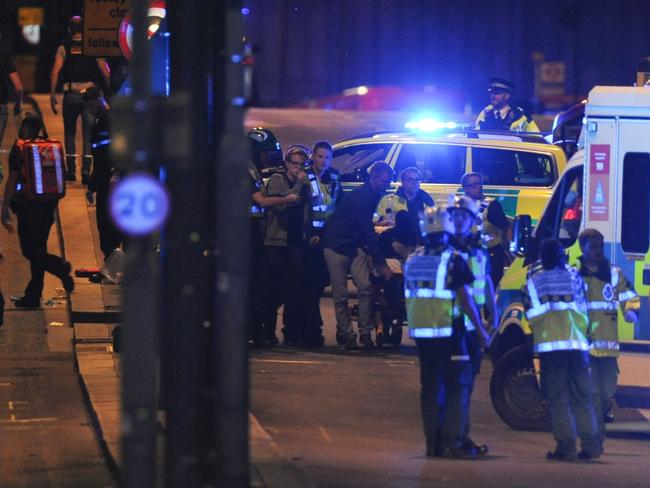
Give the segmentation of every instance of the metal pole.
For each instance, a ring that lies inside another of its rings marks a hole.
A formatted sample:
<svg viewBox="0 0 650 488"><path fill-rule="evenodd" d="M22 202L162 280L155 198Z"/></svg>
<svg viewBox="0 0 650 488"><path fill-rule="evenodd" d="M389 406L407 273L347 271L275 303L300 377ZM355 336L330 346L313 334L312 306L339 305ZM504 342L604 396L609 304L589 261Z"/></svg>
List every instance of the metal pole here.
<svg viewBox="0 0 650 488"><path fill-rule="evenodd" d="M217 247L216 301L215 306L216 342L214 362L217 389L216 394L217 405L216 422L217 454L216 487L243 488L249 486L248 415L248 360L246 315L249 272L248 203L249 203L247 165L249 151L243 133L244 99L242 52L243 19L240 0L217 2L214 20L215 30L221 42L217 44L218 68L215 73L216 129L219 138L213 185L216 189L216 204L214 208L214 225Z"/></svg>
<svg viewBox="0 0 650 488"><path fill-rule="evenodd" d="M162 394L167 423L165 449L165 486L182 488L204 486L203 482L208 476L212 438L210 434L213 428L214 396L211 364L213 327L211 303L212 294L213 257L210 251L211 203L211 162L208 129L209 109L206 101L207 81L211 66L206 31L206 9L210 6L197 0L173 0L168 3L172 81L171 95L160 118L168 138L163 146L168 189L173 203L162 246L163 280Z"/></svg>
<svg viewBox="0 0 650 488"><path fill-rule="evenodd" d="M153 251L151 237L134 238L128 245L122 294L124 342L122 367L123 371L122 420L122 486L126 488L147 488L156 486L157 387L158 311L158 273L157 264ZM121 167L130 171L136 170L147 171L151 168L150 95L149 47L147 43L147 0L132 0L133 28L133 55L131 66L133 85L132 95L126 100L117 100L114 106L113 133L113 148Z"/></svg>

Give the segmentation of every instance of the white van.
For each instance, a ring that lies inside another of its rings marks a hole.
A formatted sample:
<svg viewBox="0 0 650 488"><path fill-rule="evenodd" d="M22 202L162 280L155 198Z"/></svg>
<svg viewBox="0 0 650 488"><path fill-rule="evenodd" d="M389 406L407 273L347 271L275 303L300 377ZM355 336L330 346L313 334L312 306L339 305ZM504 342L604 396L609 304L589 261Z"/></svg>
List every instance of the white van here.
<svg viewBox="0 0 650 488"><path fill-rule="evenodd" d="M621 345L619 387L615 398L619 406L650 409L650 87L613 87L597 86L590 92L586 106L583 130L584 146L570 160L536 226L531 233L530 216L523 215L516 218L514 229L514 247L518 256L501 281L498 298L502 318L498 333L491 349L494 370L491 382L491 395L496 411L504 421L515 428L531 430L543 429L548 426L548 412L538 387L528 324L525 320L520 289L525 282L526 268L535 258L539 241L546 237L557 237L569 252L569 264L575 263L580 253L577 237L580 230L593 227L605 235L605 252L611 263L621 268L641 297L641 309L638 324L627 323L619 315L619 330Z"/></svg>

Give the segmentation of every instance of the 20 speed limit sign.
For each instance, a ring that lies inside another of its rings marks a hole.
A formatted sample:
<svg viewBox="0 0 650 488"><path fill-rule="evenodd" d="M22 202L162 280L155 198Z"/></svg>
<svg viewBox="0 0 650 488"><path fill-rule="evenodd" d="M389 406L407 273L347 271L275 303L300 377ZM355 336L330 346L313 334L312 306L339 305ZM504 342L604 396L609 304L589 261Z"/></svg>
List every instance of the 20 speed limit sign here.
<svg viewBox="0 0 650 488"><path fill-rule="evenodd" d="M124 177L114 188L109 197L110 214L114 223L121 231L130 236L137 237L149 234L160 228L167 218L169 211L169 199L168 194L160 182L148 173L137 172Z"/></svg>

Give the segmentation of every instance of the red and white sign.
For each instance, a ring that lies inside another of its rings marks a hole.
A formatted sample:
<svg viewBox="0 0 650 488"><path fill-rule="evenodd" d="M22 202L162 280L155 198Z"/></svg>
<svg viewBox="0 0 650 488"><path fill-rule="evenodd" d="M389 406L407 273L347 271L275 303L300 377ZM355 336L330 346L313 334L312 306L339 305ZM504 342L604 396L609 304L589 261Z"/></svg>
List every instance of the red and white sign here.
<svg viewBox="0 0 650 488"><path fill-rule="evenodd" d="M610 156L611 146L608 144L591 144L589 167L590 174L589 197L588 208L589 206L589 219L593 221L605 221L609 220L609 186L610 164Z"/></svg>
<svg viewBox="0 0 650 488"><path fill-rule="evenodd" d="M132 39L133 31L131 10L122 19L119 28L119 46L125 58L130 61L132 54ZM148 30L147 35L149 39L156 33L162 21L166 15L166 8L165 1L151 1L149 7L147 16L148 22Z"/></svg>

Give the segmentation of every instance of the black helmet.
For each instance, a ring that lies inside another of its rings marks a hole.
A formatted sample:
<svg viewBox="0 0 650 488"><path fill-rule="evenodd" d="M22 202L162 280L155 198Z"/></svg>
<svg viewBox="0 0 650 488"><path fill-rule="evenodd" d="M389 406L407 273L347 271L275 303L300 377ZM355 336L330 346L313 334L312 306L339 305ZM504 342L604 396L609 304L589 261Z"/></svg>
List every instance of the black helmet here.
<svg viewBox="0 0 650 488"><path fill-rule="evenodd" d="M261 163L262 153L268 153L267 161L264 161L265 166L273 166L282 163L282 153L280 144L274 134L269 130L262 127L257 127L252 129L248 132L247 136L251 144L251 156L255 163Z"/></svg>

